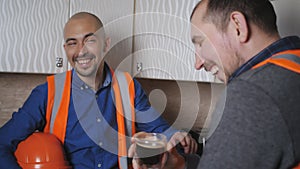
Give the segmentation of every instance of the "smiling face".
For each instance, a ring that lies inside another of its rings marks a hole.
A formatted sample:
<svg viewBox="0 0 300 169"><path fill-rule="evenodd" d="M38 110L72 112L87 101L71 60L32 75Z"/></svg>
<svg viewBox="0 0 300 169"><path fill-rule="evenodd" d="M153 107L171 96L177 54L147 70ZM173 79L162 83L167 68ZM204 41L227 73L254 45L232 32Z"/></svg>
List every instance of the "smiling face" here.
<svg viewBox="0 0 300 169"><path fill-rule="evenodd" d="M98 69L102 72L103 62L103 58L107 49L107 45L103 45L105 44L104 36L104 32L102 27L93 16L86 15L83 17L79 17L71 18L66 25L64 31L64 36L65 42L64 47L68 60L71 65L77 72L79 76L84 77L95 77L98 71Z"/></svg>
<svg viewBox="0 0 300 169"><path fill-rule="evenodd" d="M202 17L205 15L206 7L206 3L204 0L197 8L194 13L191 19L191 35L192 41L195 47L195 68L198 70L202 68L210 72L214 75L219 79L225 83L227 83L230 76L239 66L239 60L234 49L236 48L234 44L235 44L234 37L229 31L223 32L217 29L215 25Z"/></svg>

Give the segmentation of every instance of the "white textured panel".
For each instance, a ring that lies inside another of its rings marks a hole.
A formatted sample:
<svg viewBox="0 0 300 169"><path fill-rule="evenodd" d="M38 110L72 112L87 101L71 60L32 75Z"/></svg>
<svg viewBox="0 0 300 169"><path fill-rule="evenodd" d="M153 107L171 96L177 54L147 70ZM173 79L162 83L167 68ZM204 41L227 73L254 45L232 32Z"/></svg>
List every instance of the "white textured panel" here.
<svg viewBox="0 0 300 169"><path fill-rule="evenodd" d="M17 72L40 73L52 73L59 72L66 68L66 63L64 68L57 69L55 66L55 61L56 57L61 57L66 58L63 49L63 27L68 17L69 0L1 0L0 3L0 48L1 61L0 66L0 71L7 72Z"/></svg>
<svg viewBox="0 0 300 169"><path fill-rule="evenodd" d="M133 22L134 4L134 0L75 0L71 0L71 15L76 13L82 11L90 12L98 16L102 21L104 25L107 36L111 38L111 47L110 51L106 57L105 55L105 60L114 68L123 70L124 71L132 72L132 55L131 57L132 49Z"/></svg>
<svg viewBox="0 0 300 169"><path fill-rule="evenodd" d="M190 38L190 16L194 7L199 0L191 0L187 1L177 0L137 0L136 3L135 27L134 58L134 65L136 64L142 63L142 70L138 71L134 66L134 72L137 76L149 78L171 79L180 80L210 81L210 82L214 81L214 77L210 74L203 71L196 71L194 68L194 48Z"/></svg>
<svg viewBox="0 0 300 169"><path fill-rule="evenodd" d="M273 0L275 1L271 1L277 14L277 22L280 35L283 36L296 35L300 36L300 19L299 14L300 4L300 0Z"/></svg>

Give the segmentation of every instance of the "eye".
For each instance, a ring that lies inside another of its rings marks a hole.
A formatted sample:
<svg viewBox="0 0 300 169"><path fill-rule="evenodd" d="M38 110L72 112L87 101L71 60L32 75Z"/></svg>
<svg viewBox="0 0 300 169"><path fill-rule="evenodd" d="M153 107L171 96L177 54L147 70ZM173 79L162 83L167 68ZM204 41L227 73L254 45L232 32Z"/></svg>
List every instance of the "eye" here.
<svg viewBox="0 0 300 169"><path fill-rule="evenodd" d="M196 48L197 47L201 47L203 43L204 39L205 38L196 37L192 39L192 41Z"/></svg>
<svg viewBox="0 0 300 169"><path fill-rule="evenodd" d="M196 48L200 48L202 44L203 43L195 42L193 40L193 43L195 47Z"/></svg>
<svg viewBox="0 0 300 169"><path fill-rule="evenodd" d="M77 42L75 41L70 41L66 43L68 47L69 46L72 47L72 46L76 46L77 44Z"/></svg>
<svg viewBox="0 0 300 169"><path fill-rule="evenodd" d="M94 37L88 37L85 41L86 44L92 44L96 42L98 40Z"/></svg>

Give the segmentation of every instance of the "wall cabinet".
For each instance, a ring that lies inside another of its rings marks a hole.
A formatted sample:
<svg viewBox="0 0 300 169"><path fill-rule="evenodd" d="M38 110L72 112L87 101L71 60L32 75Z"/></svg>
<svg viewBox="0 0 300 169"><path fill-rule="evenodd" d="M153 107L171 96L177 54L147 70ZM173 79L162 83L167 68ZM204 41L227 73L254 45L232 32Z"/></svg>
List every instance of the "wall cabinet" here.
<svg viewBox="0 0 300 169"><path fill-rule="evenodd" d="M0 3L1 12L0 10L0 55L1 60L0 65L0 72L45 73L57 73L71 68L66 59L63 47L63 29L64 25L70 16L80 11L84 11L91 12L97 15L104 23L107 36L111 37L111 47L109 52L104 58L113 68L130 72L134 77L161 79L198 81L211 82L216 82L215 77L203 70L197 72L194 68L194 48L190 38L190 16L195 4L200 0L191 0L187 1L177 0L83 0L45 0L41 1L37 0L2 0ZM300 6L300 0L273 0L272 2L278 15L278 23L280 34L283 36L295 34L300 36L300 25L298 21L297 11Z"/></svg>
<svg viewBox="0 0 300 169"><path fill-rule="evenodd" d="M104 23L107 36L111 37L111 46L110 50L104 59L114 68L129 72L135 76L146 78L186 80L194 80L213 81L213 77L202 71L195 71L193 67L194 57L193 47L189 38L189 16L197 0L192 0L188 2L165 0L144 1L136 0L125 0L121 1L113 0L42 0L44 1L30 0L23 1L15 0L3 0L1 3L1 11L0 15L1 23L1 30L0 49L1 57L0 72L44 73L57 73L71 68L66 59L63 47L63 27L70 16L80 11L84 11L91 12L97 15Z"/></svg>
<svg viewBox="0 0 300 169"><path fill-rule="evenodd" d="M67 61L63 47L63 27L70 16L79 11L86 11L94 13L104 22L107 35L112 39L111 49L104 59L113 67L125 71L131 72L131 63L133 22L134 0L124 0L120 1L112 0L58 0L27 0L23 1L19 0L4 0L0 2L1 7L0 20L1 27L0 32L1 37L0 42L0 51L1 57L0 72L44 73L57 73L71 68Z"/></svg>
<svg viewBox="0 0 300 169"><path fill-rule="evenodd" d="M63 26L68 18L68 14L69 0L1 0L0 5L1 10L0 13L0 56L1 60L0 67L0 72L11 72L34 73L53 73L65 70L67 67L63 46Z"/></svg>
<svg viewBox="0 0 300 169"><path fill-rule="evenodd" d="M186 80L214 82L215 78L211 74L204 71L205 70L196 71L194 68L194 64L195 54L193 45L190 38L190 16L194 7L199 0L191 0L187 1L177 0L137 0L136 3L135 24L134 50L133 73L139 77L166 79L177 80Z"/></svg>

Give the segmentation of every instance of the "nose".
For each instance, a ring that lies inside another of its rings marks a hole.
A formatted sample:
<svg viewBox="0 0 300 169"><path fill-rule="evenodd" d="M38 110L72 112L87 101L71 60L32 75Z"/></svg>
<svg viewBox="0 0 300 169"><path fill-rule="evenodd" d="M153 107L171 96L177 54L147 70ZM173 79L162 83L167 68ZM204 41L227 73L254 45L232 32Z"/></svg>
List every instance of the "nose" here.
<svg viewBox="0 0 300 169"><path fill-rule="evenodd" d="M81 56L87 53L87 48L85 44L84 43L80 43L78 46L78 51L79 49L78 56Z"/></svg>
<svg viewBox="0 0 300 169"><path fill-rule="evenodd" d="M197 51L195 54L195 69L198 70L199 70L204 67L204 59L202 58L201 57L198 53Z"/></svg>

